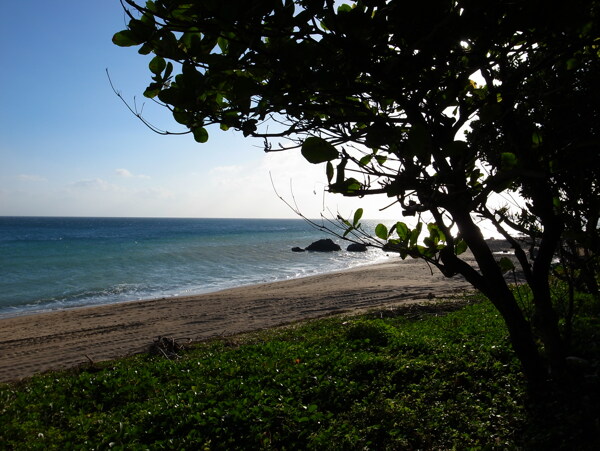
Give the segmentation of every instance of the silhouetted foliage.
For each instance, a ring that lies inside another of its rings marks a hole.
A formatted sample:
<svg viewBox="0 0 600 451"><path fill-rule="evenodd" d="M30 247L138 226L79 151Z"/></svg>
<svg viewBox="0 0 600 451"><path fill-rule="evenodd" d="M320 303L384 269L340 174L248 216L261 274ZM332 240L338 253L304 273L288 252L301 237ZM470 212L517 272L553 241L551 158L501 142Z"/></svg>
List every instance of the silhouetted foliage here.
<svg viewBox="0 0 600 451"><path fill-rule="evenodd" d="M549 7L544 1L480 2L469 0L434 0L418 2L363 0L336 5L333 0L184 1L160 0L139 4L131 0L122 0L130 21L127 29L114 35L113 42L120 46L140 46L139 54L155 54L149 66L153 78L144 95L163 104L200 144L208 140L207 126L214 124L265 140L265 151L286 150L272 147L270 139L284 137L300 149L309 163L324 164L330 191L347 196L382 194L401 207L403 216L417 216L414 228L401 221L390 228L380 224L371 238L360 227L361 209L350 220L340 219L348 238L427 260L448 276L461 274L492 301L506 322L514 348L532 385L565 374L568 351L559 323L559 314L551 299L549 276L558 247L572 250L569 264L578 261L593 287L597 276L598 234L599 117L600 41L599 2L578 0ZM511 292L503 275L517 263L533 293L533 315L529 317ZM495 258L477 224L481 219L493 224L515 249L515 261ZM500 204L492 201L497 193L518 193L519 202ZM513 237L515 229L533 240L529 247ZM460 256L468 247L478 264L472 266ZM581 250L588 260L573 258Z"/></svg>

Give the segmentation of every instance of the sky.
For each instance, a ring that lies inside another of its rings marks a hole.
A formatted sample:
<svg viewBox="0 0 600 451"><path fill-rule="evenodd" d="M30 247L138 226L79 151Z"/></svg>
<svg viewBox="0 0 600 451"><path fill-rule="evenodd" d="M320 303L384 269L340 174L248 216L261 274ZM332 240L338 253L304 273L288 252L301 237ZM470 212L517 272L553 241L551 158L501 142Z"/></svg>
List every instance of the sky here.
<svg viewBox="0 0 600 451"><path fill-rule="evenodd" d="M0 216L83 216L150 217L291 218L296 214L279 199L274 189L291 203L294 199L305 216L315 218L328 211L349 217L356 208L363 207L365 218L398 219L399 209L379 210L390 202L388 198L350 199L325 192L324 166L309 165L297 151L264 154L261 141L246 138L234 131L209 130L210 138L207 144L197 144L191 136L161 136L152 132L130 113L111 89L107 75L108 69L113 83L128 102L144 107L144 115L160 129L179 130L168 112L146 100L141 94L151 79L147 65L152 56L140 56L135 48L118 48L111 41L113 34L125 28L127 22L118 0L4 0L0 17L0 54L3 58L0 83Z"/></svg>

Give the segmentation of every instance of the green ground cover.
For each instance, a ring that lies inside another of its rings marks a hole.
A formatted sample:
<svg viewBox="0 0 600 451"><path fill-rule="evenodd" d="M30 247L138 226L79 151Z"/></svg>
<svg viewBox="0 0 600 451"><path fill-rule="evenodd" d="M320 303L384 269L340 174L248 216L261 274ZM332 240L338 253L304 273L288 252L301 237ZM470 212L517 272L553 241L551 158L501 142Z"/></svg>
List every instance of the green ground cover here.
<svg viewBox="0 0 600 451"><path fill-rule="evenodd" d="M501 318L489 303L474 296L459 301L346 317L338 316L191 346L171 361L159 353L86 366L66 372L39 375L20 383L0 385L0 449L457 449L593 449L598 426L597 391L573 383L573 392L549 397L547 402L531 402ZM598 366L598 308L588 308L576 323L574 339L582 345L578 355L584 358L587 376Z"/></svg>

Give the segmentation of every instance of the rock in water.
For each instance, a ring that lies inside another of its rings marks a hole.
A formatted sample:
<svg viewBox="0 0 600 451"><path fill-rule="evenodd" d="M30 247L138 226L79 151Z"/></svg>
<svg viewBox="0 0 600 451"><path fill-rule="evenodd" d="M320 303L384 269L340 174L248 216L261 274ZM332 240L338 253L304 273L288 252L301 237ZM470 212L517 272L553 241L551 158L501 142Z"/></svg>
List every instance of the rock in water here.
<svg viewBox="0 0 600 451"><path fill-rule="evenodd" d="M307 251L324 252L340 251L341 247L330 239L322 239L312 243L306 249Z"/></svg>
<svg viewBox="0 0 600 451"><path fill-rule="evenodd" d="M359 243L352 243L347 247L347 251L352 252L365 252L367 251L367 247L365 244Z"/></svg>
<svg viewBox="0 0 600 451"><path fill-rule="evenodd" d="M305 252L305 249L298 247L294 247L290 250L292 250L292 252Z"/></svg>

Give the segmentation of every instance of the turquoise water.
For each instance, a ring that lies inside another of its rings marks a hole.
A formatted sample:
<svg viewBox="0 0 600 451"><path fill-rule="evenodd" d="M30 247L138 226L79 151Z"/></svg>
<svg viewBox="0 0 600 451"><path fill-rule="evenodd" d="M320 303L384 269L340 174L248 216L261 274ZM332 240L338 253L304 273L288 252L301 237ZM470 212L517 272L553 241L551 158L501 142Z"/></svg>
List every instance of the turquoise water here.
<svg viewBox="0 0 600 451"><path fill-rule="evenodd" d="M293 246L305 247L315 240L330 236L313 228L302 220L228 219L88 218L0 217L0 318L28 313L161 297L167 297L203 293L237 286L295 278L338 270L386 259L381 251L372 248L366 253L337 252L333 253L291 253ZM345 249L347 242L333 238Z"/></svg>

